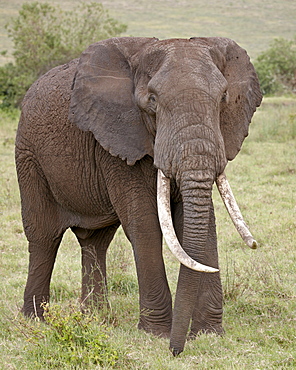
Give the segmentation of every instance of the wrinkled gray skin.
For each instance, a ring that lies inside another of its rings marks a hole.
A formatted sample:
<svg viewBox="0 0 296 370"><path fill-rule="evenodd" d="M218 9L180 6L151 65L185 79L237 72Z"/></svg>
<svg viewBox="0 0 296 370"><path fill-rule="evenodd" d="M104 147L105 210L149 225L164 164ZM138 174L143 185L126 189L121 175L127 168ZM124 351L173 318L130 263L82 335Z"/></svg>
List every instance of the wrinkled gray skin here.
<svg viewBox="0 0 296 370"><path fill-rule="evenodd" d="M222 333L222 291L219 273L199 273L181 265L173 313L170 290L168 286L162 254L162 235L158 220L156 200L156 175L159 168L172 181L172 214L178 238L186 252L197 261L212 267L218 267L218 261L214 214L211 195L213 182L224 169L228 161L235 157L248 133L248 126L256 107L260 105L261 95L256 74L245 51L231 40L222 38L202 38L162 40L143 38L115 38L91 45L79 59L53 69L32 85L24 100L16 141L16 163L21 196L23 222L30 253L28 280L25 289L23 310L25 314L42 316L41 302L49 300L49 285L57 251L65 230L71 228L80 243L82 252L82 305L92 304L101 305L105 291L106 275L106 251L120 223L133 247L137 271L140 296L140 312L139 328L163 336L170 336L172 352L176 355L183 350L191 318L191 338L201 331Z"/></svg>

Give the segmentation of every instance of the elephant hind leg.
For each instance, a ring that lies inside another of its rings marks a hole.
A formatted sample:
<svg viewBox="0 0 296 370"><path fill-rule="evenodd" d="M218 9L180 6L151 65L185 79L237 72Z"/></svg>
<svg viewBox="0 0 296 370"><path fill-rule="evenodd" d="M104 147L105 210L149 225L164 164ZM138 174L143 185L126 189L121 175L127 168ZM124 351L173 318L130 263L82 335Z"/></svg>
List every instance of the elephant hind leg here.
<svg viewBox="0 0 296 370"><path fill-rule="evenodd" d="M100 309L107 303L107 288L106 265L106 256L107 250L113 238L116 231L120 224L120 223L97 230L88 230L74 227L72 230L76 236L81 247L82 259L82 287L81 304L82 310L95 308Z"/></svg>
<svg viewBox="0 0 296 370"><path fill-rule="evenodd" d="M41 306L41 302L48 302L51 277L58 249L67 226L63 219L61 210L52 193L43 172L35 158L28 156L28 151L22 151L16 148L16 160L21 197L23 225L26 236L29 243L29 264L27 281L24 296L24 302L23 311L26 316L34 316L43 317L43 310Z"/></svg>

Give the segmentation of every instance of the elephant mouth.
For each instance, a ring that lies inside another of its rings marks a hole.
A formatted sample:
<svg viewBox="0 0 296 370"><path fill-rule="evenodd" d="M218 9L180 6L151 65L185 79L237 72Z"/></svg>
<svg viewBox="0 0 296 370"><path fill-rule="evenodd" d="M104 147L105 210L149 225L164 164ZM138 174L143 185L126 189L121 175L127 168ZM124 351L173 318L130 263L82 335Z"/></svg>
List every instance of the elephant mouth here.
<svg viewBox="0 0 296 370"><path fill-rule="evenodd" d="M215 268L201 264L190 257L183 249L178 240L174 230L170 207L170 179L163 174L161 170L158 170L157 187L157 196L158 214L161 228L167 244L173 254L181 264L182 264L193 270L198 271L212 273L220 271ZM258 245L249 230L243 218L233 194L225 174L223 172L216 180L217 187L231 219L244 242L252 249L256 249Z"/></svg>

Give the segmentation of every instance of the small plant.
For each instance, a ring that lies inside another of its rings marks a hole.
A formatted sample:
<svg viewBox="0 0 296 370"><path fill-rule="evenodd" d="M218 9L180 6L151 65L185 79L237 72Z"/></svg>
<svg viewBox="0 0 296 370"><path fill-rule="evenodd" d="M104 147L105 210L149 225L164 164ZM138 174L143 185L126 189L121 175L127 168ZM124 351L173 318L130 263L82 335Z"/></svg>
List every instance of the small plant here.
<svg viewBox="0 0 296 370"><path fill-rule="evenodd" d="M52 306L49 308L48 304L44 304L44 318L47 326L39 322L34 329L29 331L26 335L28 341L35 345L27 349L28 356L36 358L36 364L42 368L52 368L68 366L72 368L85 368L91 365L114 367L118 359L118 354L116 350L109 345L108 338L108 330L106 326L102 324L96 316L86 315L71 307L70 312L66 313L58 306ZM28 332L28 326L27 324L24 330Z"/></svg>

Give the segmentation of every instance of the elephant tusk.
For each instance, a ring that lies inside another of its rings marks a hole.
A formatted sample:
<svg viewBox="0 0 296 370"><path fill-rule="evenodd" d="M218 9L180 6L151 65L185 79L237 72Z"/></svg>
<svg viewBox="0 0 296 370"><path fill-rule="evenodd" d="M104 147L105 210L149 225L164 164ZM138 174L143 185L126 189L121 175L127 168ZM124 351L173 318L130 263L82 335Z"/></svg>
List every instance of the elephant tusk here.
<svg viewBox="0 0 296 370"><path fill-rule="evenodd" d="M163 174L161 170L158 170L157 189L157 195L158 215L160 223L161 229L167 244L173 254L178 260L182 264L191 269L197 271L213 273L219 271L218 269L207 266L197 262L190 257L184 250L181 246L178 240L174 229L171 215L170 204L170 179Z"/></svg>
<svg viewBox="0 0 296 370"><path fill-rule="evenodd" d="M216 179L216 182L219 192L229 214L237 230L246 244L252 249L256 249L258 245L257 241L253 237L248 228L243 218L239 208L235 199L228 181L224 172Z"/></svg>

